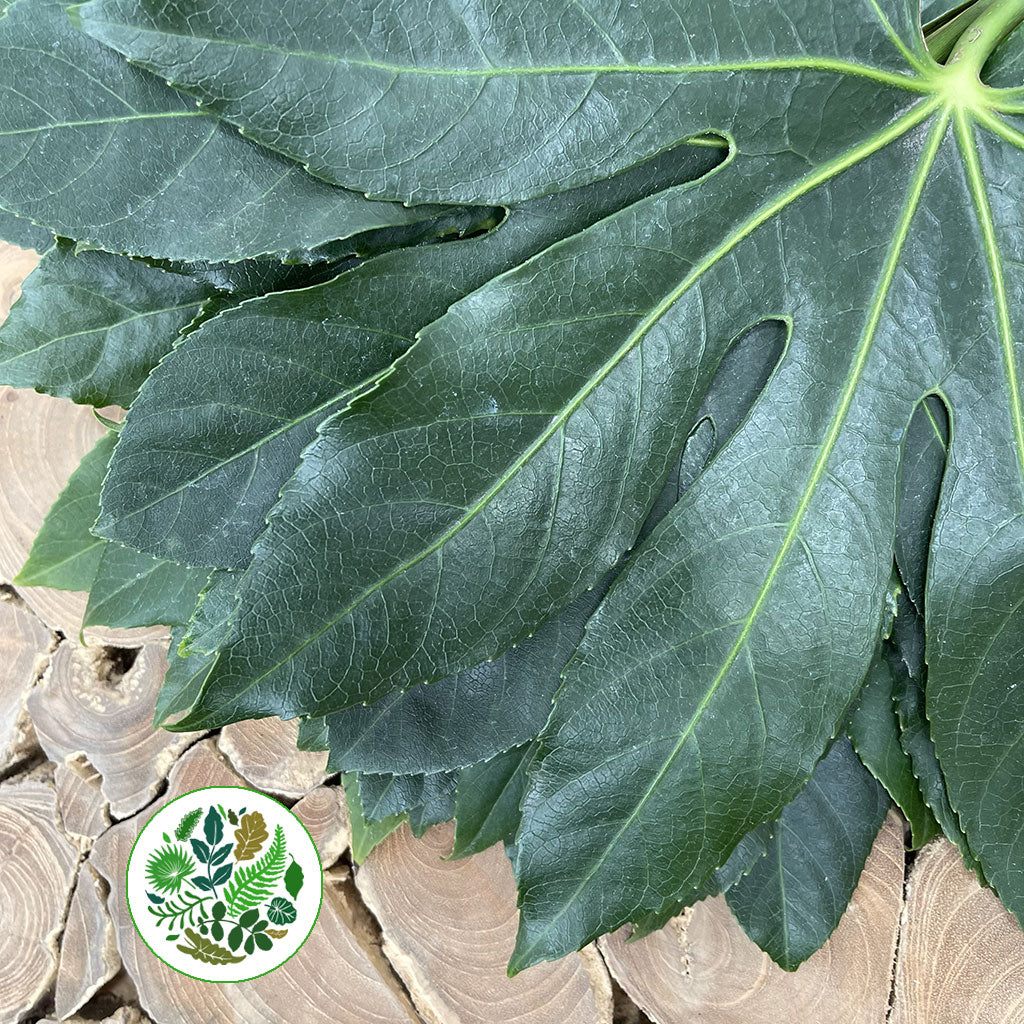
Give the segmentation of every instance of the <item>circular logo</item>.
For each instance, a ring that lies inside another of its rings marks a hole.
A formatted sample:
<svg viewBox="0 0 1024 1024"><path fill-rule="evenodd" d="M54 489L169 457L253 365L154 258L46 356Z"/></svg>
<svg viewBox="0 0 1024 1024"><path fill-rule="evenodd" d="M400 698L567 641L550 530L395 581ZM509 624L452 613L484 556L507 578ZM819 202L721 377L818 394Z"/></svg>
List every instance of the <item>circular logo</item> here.
<svg viewBox="0 0 1024 1024"><path fill-rule="evenodd" d="M306 828L286 807L248 788L226 786L196 789L169 802L149 819L133 845L126 871L127 904L136 928L152 952L171 968L196 979L213 982L238 982L269 973L290 958L309 936L319 913L322 896L322 876L318 852Z"/></svg>

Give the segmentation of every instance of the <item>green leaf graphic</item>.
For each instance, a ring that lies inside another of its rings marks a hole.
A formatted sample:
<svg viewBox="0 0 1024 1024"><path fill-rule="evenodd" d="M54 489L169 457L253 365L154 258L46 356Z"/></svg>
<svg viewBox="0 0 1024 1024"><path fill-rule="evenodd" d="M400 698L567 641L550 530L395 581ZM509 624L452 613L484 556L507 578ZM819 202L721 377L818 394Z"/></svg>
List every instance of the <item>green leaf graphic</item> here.
<svg viewBox="0 0 1024 1024"><path fill-rule="evenodd" d="M293 900L296 898L303 885L304 879L303 871L301 865L293 858L292 862L287 869L284 876L284 884L286 890Z"/></svg>
<svg viewBox="0 0 1024 1024"><path fill-rule="evenodd" d="M254 915L254 909L267 899L284 872L286 852L283 828L279 824L274 831L274 838L262 857L252 863L239 866L223 894L229 917L236 917L241 910Z"/></svg>
<svg viewBox="0 0 1024 1024"><path fill-rule="evenodd" d="M220 965L241 962L245 957L235 955L229 950L219 946L215 942L205 938L190 928L185 928L184 933L191 944L190 946L178 945L177 949L199 961L213 965Z"/></svg>

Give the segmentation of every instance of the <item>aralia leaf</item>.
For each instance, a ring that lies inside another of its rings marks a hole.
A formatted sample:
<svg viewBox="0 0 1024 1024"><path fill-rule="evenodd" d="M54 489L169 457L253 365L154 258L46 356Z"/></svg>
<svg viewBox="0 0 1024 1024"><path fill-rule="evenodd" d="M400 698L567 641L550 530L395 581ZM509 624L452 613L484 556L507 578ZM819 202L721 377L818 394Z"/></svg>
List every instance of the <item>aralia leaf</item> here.
<svg viewBox="0 0 1024 1024"><path fill-rule="evenodd" d="M109 253L89 250L76 255L74 244L63 240L50 248L22 286L22 294L0 329L0 382L15 387L30 387L45 393L100 407L107 405L130 406L143 381L162 356L169 351L179 332L193 321L216 291L183 275L170 273Z"/></svg>
<svg viewBox="0 0 1024 1024"><path fill-rule="evenodd" d="M188 619L195 604L197 595L208 575L208 570L192 569L108 542L90 533L99 511L100 486L116 440L115 432L107 432L83 458L49 512L26 561L14 581L30 585L42 585L65 589L90 591L82 625L103 625L121 628L155 625L175 625Z"/></svg>
<svg viewBox="0 0 1024 1024"><path fill-rule="evenodd" d="M325 284L247 302L211 320L181 343L158 367L128 417L104 492L100 533L159 556L231 568L248 565L250 547L319 424L365 389L409 347L416 333L463 295L554 241L584 227L634 199L701 174L713 167L720 155L713 147L683 146L609 181L511 209L502 224L483 237L387 253Z"/></svg>
<svg viewBox="0 0 1024 1024"><path fill-rule="evenodd" d="M369 821L364 814L360 794L359 779L355 773L342 774L341 779L344 789L351 829L352 841L351 847L353 860L357 865L362 863L377 845L408 819L404 812L373 822Z"/></svg>
<svg viewBox="0 0 1024 1024"><path fill-rule="evenodd" d="M870 669L847 727L847 731L857 755L865 766L884 787L908 820L911 830L911 848L917 849L925 845L938 831L939 827L932 812L926 804L914 773L913 763L901 744L900 727L893 695L897 682L885 648L878 651Z"/></svg>
<svg viewBox="0 0 1024 1024"><path fill-rule="evenodd" d="M363 196L332 187L311 177L299 166L249 142L142 69L131 66L73 27L61 0L30 0L12 4L0 21L0 85L4 98L0 140L0 206L65 236L116 252L194 259L223 260L309 248L376 227L419 220L430 212L368 201Z"/></svg>
<svg viewBox="0 0 1024 1024"><path fill-rule="evenodd" d="M54 244L54 237L52 233L26 219L0 208L0 239L24 249L31 249L42 254Z"/></svg>
<svg viewBox="0 0 1024 1024"><path fill-rule="evenodd" d="M83 29L198 98L205 108L243 127L251 138L300 160L321 177L372 193L418 201L486 202L525 198L607 176L725 118L777 132L795 86L816 80L800 99L802 119L820 124L826 101L852 77L872 85L910 80L905 52L918 61L925 57L915 4L893 0L869 4L759 3L736 11L729 1L638 4L560 3L555 10L540 0L522 0L493 9L482 3L466 8L404 0L353 7L339 20L332 9L302 0L273 6L196 0L96 0L77 9Z"/></svg>
<svg viewBox="0 0 1024 1024"><path fill-rule="evenodd" d="M848 739L841 738L819 764L802 792L788 805L773 826L766 856L754 864L749 874L728 890L725 899L747 934L785 970L794 970L822 945L837 925L847 906L890 803L885 791L859 761Z"/></svg>

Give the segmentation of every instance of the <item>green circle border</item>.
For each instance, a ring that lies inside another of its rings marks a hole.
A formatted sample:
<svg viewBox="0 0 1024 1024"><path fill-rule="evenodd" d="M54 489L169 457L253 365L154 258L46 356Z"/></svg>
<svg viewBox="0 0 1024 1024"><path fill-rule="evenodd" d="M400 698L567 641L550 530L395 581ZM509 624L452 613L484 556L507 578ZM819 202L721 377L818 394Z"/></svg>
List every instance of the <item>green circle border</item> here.
<svg viewBox="0 0 1024 1024"><path fill-rule="evenodd" d="M181 794L166 802L163 806L153 813L140 830L133 843L127 861L124 875L125 901L133 925L138 935L155 958L165 966L181 975L203 983L216 984L242 984L268 975L288 962L305 945L317 924L323 904L324 894L323 867L321 863L319 874L320 888L320 899L316 913L308 931L299 944L291 954L273 967L256 975L241 979L225 979L221 980L201 978L184 971L165 960L152 948L136 921L128 896L128 871L139 840L154 818L165 809L179 800L199 792L216 789L235 789L247 793L255 793L278 804L281 809L293 817L306 834L310 841L320 863L319 851L308 829L292 810L274 798L251 787L234 785L198 787Z"/></svg>

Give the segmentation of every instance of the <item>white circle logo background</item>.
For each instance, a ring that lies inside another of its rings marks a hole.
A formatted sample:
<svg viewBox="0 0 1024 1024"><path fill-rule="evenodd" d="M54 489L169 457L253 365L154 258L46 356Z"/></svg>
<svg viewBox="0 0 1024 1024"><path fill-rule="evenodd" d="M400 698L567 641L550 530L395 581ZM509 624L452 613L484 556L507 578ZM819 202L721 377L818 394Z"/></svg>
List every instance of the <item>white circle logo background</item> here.
<svg viewBox="0 0 1024 1024"><path fill-rule="evenodd" d="M289 959L302 946L315 924L322 900L322 871L316 847L302 823L283 804L245 787L226 786L197 789L174 799L154 814L139 833L129 857L126 876L126 898L135 927L152 952L170 967L193 978L213 982L240 982L268 973ZM238 872L254 875L262 864L261 885L249 885L246 890L263 894L254 908L259 910L251 929L238 924L247 910L231 906L226 897ZM241 960L210 963L178 948L195 948L188 932ZM238 861L239 829L255 827L254 841L260 837L259 818L266 833L252 857ZM213 907L218 902L226 905L219 940L213 937ZM268 932L269 950L246 940L262 931ZM228 938L237 926L243 938L232 951ZM289 913L286 904L295 908L293 921L274 921ZM219 872L227 877L210 889L211 880L217 881ZM284 848L283 858L276 855L281 842ZM214 809L209 834L206 821ZM208 850L210 863L201 862ZM222 822L218 839L216 820ZM295 888L301 870L301 888ZM183 873L190 861L194 867Z"/></svg>

